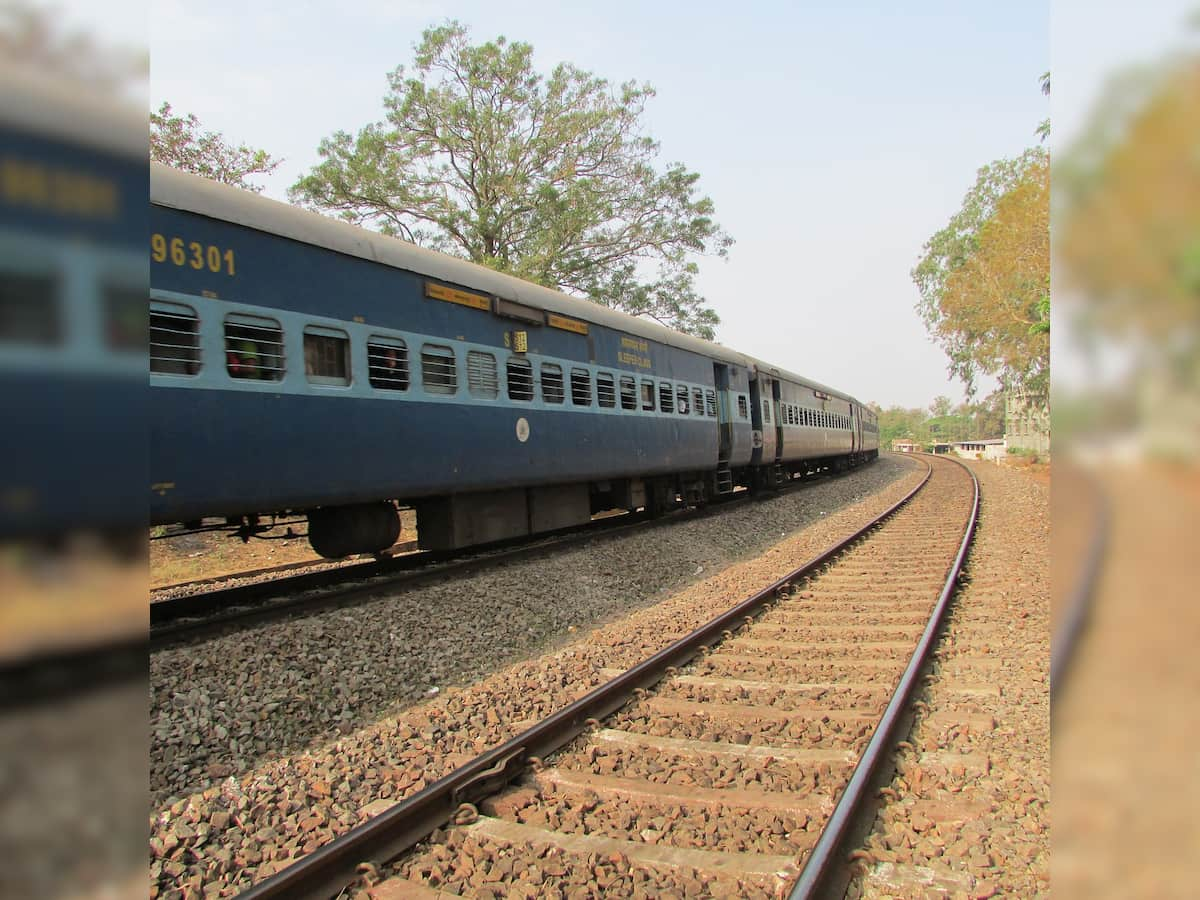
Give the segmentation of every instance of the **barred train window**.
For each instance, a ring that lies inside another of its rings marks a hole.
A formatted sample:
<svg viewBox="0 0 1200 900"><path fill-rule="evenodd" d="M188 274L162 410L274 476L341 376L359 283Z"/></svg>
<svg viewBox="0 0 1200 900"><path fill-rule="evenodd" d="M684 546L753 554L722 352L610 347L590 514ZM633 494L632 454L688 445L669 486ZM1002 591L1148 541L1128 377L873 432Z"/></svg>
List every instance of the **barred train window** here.
<svg viewBox="0 0 1200 900"><path fill-rule="evenodd" d="M303 335L303 343L306 379L311 383L322 385L335 385L344 386L350 384L349 355L349 336L343 331L315 326L307 326Z"/></svg>
<svg viewBox="0 0 1200 900"><path fill-rule="evenodd" d="M694 388L693 393L693 412L695 415L702 416L704 415L704 398L703 391L699 388Z"/></svg>
<svg viewBox="0 0 1200 900"><path fill-rule="evenodd" d="M63 338L59 304L59 278L49 274L30 275L9 271L0 273L0 343L7 342L19 344L48 346L59 344Z"/></svg>
<svg viewBox="0 0 1200 900"><path fill-rule="evenodd" d="M108 346L115 351L142 353L147 346L148 330L148 317L144 287L117 282L106 283L101 289L104 317L105 339Z"/></svg>
<svg viewBox="0 0 1200 900"><path fill-rule="evenodd" d="M591 405L592 400L591 383L591 376L588 370L580 368L571 368L571 391L572 401L574 405L586 406Z"/></svg>
<svg viewBox="0 0 1200 900"><path fill-rule="evenodd" d="M524 401L532 401L534 394L533 373L532 366L528 360L517 358L508 358L507 367L508 397L513 400Z"/></svg>
<svg viewBox="0 0 1200 900"><path fill-rule="evenodd" d="M560 404L564 402L564 384L561 366L556 364L544 363L541 367L542 394L544 402L554 404Z"/></svg>
<svg viewBox="0 0 1200 900"><path fill-rule="evenodd" d="M763 416L763 422L768 423L772 422L771 415L771 409L770 402L766 400L762 400Z"/></svg>
<svg viewBox="0 0 1200 900"><path fill-rule="evenodd" d="M152 373L172 375L195 375L200 371L199 328L198 317L193 309L185 305L152 301L150 311L149 354L149 368Z"/></svg>
<svg viewBox="0 0 1200 900"><path fill-rule="evenodd" d="M597 373L596 380L597 398L599 407L611 408L616 406L616 398L614 382L612 374L608 373Z"/></svg>
<svg viewBox="0 0 1200 900"><path fill-rule="evenodd" d="M226 368L231 377L240 379L280 381L285 373L285 364L282 329L276 320L267 318L237 314L229 314L224 321Z"/></svg>
<svg viewBox="0 0 1200 900"><path fill-rule="evenodd" d="M672 387L671 383L667 382L661 382L659 388L659 407L662 412L670 413L674 411Z"/></svg>
<svg viewBox="0 0 1200 900"><path fill-rule="evenodd" d="M676 390L676 407L679 414L686 415L689 413L689 388L685 385L679 385Z"/></svg>
<svg viewBox="0 0 1200 900"><path fill-rule="evenodd" d="M404 391L408 389L410 379L408 349L403 340L372 335L367 342L368 379L371 386L381 390Z"/></svg>
<svg viewBox="0 0 1200 900"><path fill-rule="evenodd" d="M655 391L653 382L649 381L642 381L641 385L642 403L642 409L645 411L651 411L655 410Z"/></svg>
<svg viewBox="0 0 1200 900"><path fill-rule="evenodd" d="M739 417L746 420L749 416L747 398L743 395L739 395L737 399L738 411Z"/></svg>
<svg viewBox="0 0 1200 900"><path fill-rule="evenodd" d="M705 395L705 411L707 416L713 418L717 417L717 407L716 394L714 390L706 390Z"/></svg>
<svg viewBox="0 0 1200 900"><path fill-rule="evenodd" d="M619 381L621 404L622 410L635 410L637 407L637 397L635 381L631 376L622 376Z"/></svg>
<svg viewBox="0 0 1200 900"><path fill-rule="evenodd" d="M424 344L421 349L422 384L426 392L440 394L455 394L457 390L457 372L454 351L449 346Z"/></svg>
<svg viewBox="0 0 1200 900"><path fill-rule="evenodd" d="M488 399L496 399L499 392L497 366L495 357L489 353L471 350L467 354L468 382L468 390L471 395Z"/></svg>

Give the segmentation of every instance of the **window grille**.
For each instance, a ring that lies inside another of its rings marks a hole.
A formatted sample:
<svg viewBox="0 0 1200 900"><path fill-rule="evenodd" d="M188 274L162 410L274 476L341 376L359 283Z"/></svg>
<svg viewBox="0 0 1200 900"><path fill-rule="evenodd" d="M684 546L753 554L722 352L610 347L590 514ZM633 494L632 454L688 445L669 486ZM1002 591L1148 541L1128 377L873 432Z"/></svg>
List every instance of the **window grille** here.
<svg viewBox="0 0 1200 900"><path fill-rule="evenodd" d="M659 407L662 412L670 413L674 411L674 405L672 385L668 382L661 382L659 388Z"/></svg>
<svg viewBox="0 0 1200 900"><path fill-rule="evenodd" d="M738 411L740 419L745 419L749 418L748 408L748 404L745 396L739 394L738 399Z"/></svg>
<svg viewBox="0 0 1200 900"><path fill-rule="evenodd" d="M115 351L142 353L147 346L148 334L148 315L144 286L139 287L118 283L109 283L102 287L102 306L104 314L105 339L108 346Z"/></svg>
<svg viewBox="0 0 1200 900"><path fill-rule="evenodd" d="M279 381L283 378L285 371L285 362L282 330L278 322L272 319L236 314L232 314L226 317L224 325L225 335L226 368L231 377L241 379Z"/></svg>
<svg viewBox="0 0 1200 900"><path fill-rule="evenodd" d="M651 411L655 410L655 394L653 381L644 381L641 383L642 403L642 409L646 411Z"/></svg>
<svg viewBox="0 0 1200 900"><path fill-rule="evenodd" d="M457 372L454 351L448 346L424 344L421 349L422 385L426 392L438 394L455 394L457 390Z"/></svg>
<svg viewBox="0 0 1200 900"><path fill-rule="evenodd" d="M174 375L195 375L200 371L199 320L194 310L184 305L157 303L152 303L150 310L149 352L149 365L151 373Z"/></svg>
<svg viewBox="0 0 1200 900"><path fill-rule="evenodd" d="M637 400L636 385L634 379L628 376L622 376L619 381L621 404L622 410L635 410L637 407Z"/></svg>
<svg viewBox="0 0 1200 900"><path fill-rule="evenodd" d="M373 336L367 342L368 380L372 387L383 390L404 391L408 389L410 379L408 349L403 340Z"/></svg>
<svg viewBox="0 0 1200 900"><path fill-rule="evenodd" d="M303 337L303 343L306 379L311 383L325 385L349 385L351 380L349 370L349 339L345 333L332 329L310 327L306 328Z"/></svg>
<svg viewBox="0 0 1200 900"><path fill-rule="evenodd" d="M597 399L599 407L611 408L616 406L616 397L614 381L612 375L608 373L598 373L596 379Z"/></svg>
<svg viewBox="0 0 1200 900"><path fill-rule="evenodd" d="M499 389L498 381L497 364L495 357L489 353L471 350L467 354L468 380L468 390L471 395L487 399L494 399L498 397Z"/></svg>
<svg viewBox="0 0 1200 900"><path fill-rule="evenodd" d="M676 390L676 407L679 414L686 415L689 413L689 390L687 386L683 385L679 385Z"/></svg>
<svg viewBox="0 0 1200 900"><path fill-rule="evenodd" d="M510 358L507 363L507 372L508 394L510 399L520 401L532 401L534 394L534 387L532 366L528 360L516 358Z"/></svg>
<svg viewBox="0 0 1200 900"><path fill-rule="evenodd" d="M695 388L693 391L693 398L692 409L694 414L700 416L704 416L704 398L703 391L699 388Z"/></svg>
<svg viewBox="0 0 1200 900"><path fill-rule="evenodd" d="M717 402L715 390L707 390L705 393L705 407L706 415L713 418L717 417Z"/></svg>
<svg viewBox="0 0 1200 900"><path fill-rule="evenodd" d="M542 395L544 402L552 404L562 404L564 400L564 383L561 365L545 363L541 367Z"/></svg>
<svg viewBox="0 0 1200 900"><path fill-rule="evenodd" d="M20 344L49 346L61 343L63 337L59 305L59 282L57 277L50 275L28 275L9 271L0 273L0 341Z"/></svg>
<svg viewBox="0 0 1200 900"><path fill-rule="evenodd" d="M771 416L771 409L770 402L766 400L762 400L763 419L764 423L769 423L772 421Z"/></svg>
<svg viewBox="0 0 1200 900"><path fill-rule="evenodd" d="M572 401L574 405L586 406L591 405L592 400L591 383L591 376L588 370L580 368L572 368L570 373L571 379L571 391Z"/></svg>

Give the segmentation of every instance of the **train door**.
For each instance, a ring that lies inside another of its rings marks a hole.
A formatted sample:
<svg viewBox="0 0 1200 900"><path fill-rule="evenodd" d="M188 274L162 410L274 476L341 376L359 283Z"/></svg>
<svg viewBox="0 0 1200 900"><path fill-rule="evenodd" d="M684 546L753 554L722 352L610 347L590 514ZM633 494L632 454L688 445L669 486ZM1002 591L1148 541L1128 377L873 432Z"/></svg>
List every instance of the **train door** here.
<svg viewBox="0 0 1200 900"><path fill-rule="evenodd" d="M777 463L782 460L784 444L783 422L780 414L781 406L781 382L777 380L772 380L772 408L775 424L775 453L774 458Z"/></svg>
<svg viewBox="0 0 1200 900"><path fill-rule="evenodd" d="M851 453L856 452L861 446L861 421L860 416L856 415L854 404L850 402L849 407L849 413L851 424Z"/></svg>
<svg viewBox="0 0 1200 900"><path fill-rule="evenodd" d="M749 381L750 399L750 412L752 431L752 444L753 450L751 460L753 466L763 465L765 436L764 429L764 402L762 398L761 384L757 374L752 373Z"/></svg>
<svg viewBox="0 0 1200 900"><path fill-rule="evenodd" d="M714 363L714 380L717 397L717 407L719 434L719 467L727 465L732 455L733 443L733 425L729 395L730 381L729 370L726 365Z"/></svg>

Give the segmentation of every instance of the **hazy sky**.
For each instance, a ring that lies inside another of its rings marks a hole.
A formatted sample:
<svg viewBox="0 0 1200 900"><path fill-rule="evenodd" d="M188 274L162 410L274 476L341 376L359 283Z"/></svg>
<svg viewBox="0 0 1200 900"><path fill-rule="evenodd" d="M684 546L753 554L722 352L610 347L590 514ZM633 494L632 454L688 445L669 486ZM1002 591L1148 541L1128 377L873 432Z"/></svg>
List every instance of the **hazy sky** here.
<svg viewBox="0 0 1200 900"><path fill-rule="evenodd" d="M646 130L661 142L663 161L680 161L701 175L700 189L715 201L717 221L736 239L728 260L702 259L698 286L722 318L719 341L882 404L927 405L938 393L961 399L962 391L947 379L945 356L931 344L913 307L918 297L909 276L925 240L954 214L980 166L1036 143L1034 129L1050 110L1037 79L1049 66L1049 3L1015 0L1001 4L961 3L640 2L438 2L434 0L358 0L346 4L159 0L150 6L151 105L169 100L177 110L195 113L204 126L286 158L265 192L276 199L317 161L317 142L338 129L353 131L381 117L386 72L410 61L422 29L452 17L469 26L476 41L503 36L532 43L539 70L565 60L612 81L647 80L658 90L645 115Z"/></svg>

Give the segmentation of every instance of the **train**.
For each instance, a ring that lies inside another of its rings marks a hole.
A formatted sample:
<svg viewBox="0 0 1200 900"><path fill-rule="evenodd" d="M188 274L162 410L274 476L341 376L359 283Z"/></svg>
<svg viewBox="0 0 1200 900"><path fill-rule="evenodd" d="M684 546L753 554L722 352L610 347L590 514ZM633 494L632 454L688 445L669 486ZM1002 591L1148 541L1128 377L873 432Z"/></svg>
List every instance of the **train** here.
<svg viewBox="0 0 1200 900"><path fill-rule="evenodd" d="M147 291L150 265L145 249L147 184L145 113L35 70L0 61L0 237L0 411L7 437L0 458L0 539L58 544L78 532L101 535L131 552L145 545Z"/></svg>
<svg viewBox="0 0 1200 900"><path fill-rule="evenodd" d="M250 532L278 514L304 515L314 552L329 558L384 552L400 537L399 506L414 508L421 548L452 549L571 527L609 509L660 512L680 504L703 504L743 488L766 492L797 476L857 466L878 457L877 415L855 397L737 351L462 260L154 163L150 172L149 445L151 525L196 524L213 517Z"/></svg>

